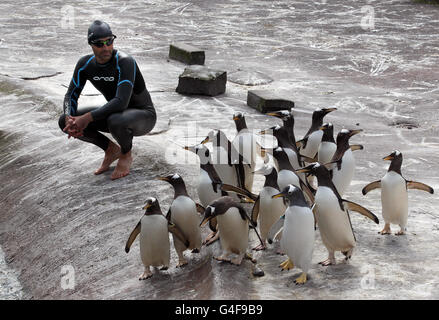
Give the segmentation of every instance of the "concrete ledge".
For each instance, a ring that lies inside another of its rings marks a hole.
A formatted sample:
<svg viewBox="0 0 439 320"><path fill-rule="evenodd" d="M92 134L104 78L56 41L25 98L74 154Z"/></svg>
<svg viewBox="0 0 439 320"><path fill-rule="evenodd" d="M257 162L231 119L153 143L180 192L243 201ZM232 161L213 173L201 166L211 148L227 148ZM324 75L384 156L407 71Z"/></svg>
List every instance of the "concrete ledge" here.
<svg viewBox="0 0 439 320"><path fill-rule="evenodd" d="M247 101L247 105L258 110L263 113L266 113L271 111L284 110L291 110L291 108L294 108L294 101L286 100L274 94L270 91L262 90L253 90L248 92Z"/></svg>
<svg viewBox="0 0 439 320"><path fill-rule="evenodd" d="M227 73L223 71L211 69L207 67L194 65L186 68L183 73L179 77L179 82L176 91L181 94L196 95L200 95L215 96L224 93L226 89Z"/></svg>
<svg viewBox="0 0 439 320"><path fill-rule="evenodd" d="M205 53L204 51L189 45L182 43L175 43L170 45L169 54L169 58L191 65L204 65L205 57Z"/></svg>

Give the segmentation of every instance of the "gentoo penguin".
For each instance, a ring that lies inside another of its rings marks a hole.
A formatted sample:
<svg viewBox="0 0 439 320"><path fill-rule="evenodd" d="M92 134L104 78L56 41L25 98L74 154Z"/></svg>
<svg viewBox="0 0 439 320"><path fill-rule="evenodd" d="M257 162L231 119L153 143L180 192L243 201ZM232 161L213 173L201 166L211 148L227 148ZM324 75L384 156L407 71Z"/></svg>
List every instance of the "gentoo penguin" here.
<svg viewBox="0 0 439 320"><path fill-rule="evenodd" d="M346 260L350 259L354 248L356 244L356 240L353 231L348 210L356 211L372 220L378 224L379 220L374 214L365 208L357 204L341 198L331 179L329 170L325 166L318 163L313 163L298 171L309 172L317 177L318 185L317 191L315 195L315 204L313 210L320 232L323 243L328 251L329 255L327 260L320 262L323 266L331 265L336 263L335 256L335 251L340 251L345 255Z"/></svg>
<svg viewBox="0 0 439 320"><path fill-rule="evenodd" d="M182 178L179 174L174 174L163 177L158 177L159 180L168 182L174 187L174 199L170 207L166 217L169 221L176 225L181 231L189 242L189 246L187 246L183 243L175 236L173 236L174 246L179 258L179 262L177 267L185 266L188 263L183 254L186 249L191 249L193 253L198 253L201 247L201 234L199 226L200 217L198 213L196 204L190 197L187 192L185 184Z"/></svg>
<svg viewBox="0 0 439 320"><path fill-rule="evenodd" d="M302 190L292 185L289 185L279 193L272 196L274 198L284 197L288 199L289 206L285 212L285 218L283 232L281 240L281 248L287 255L289 259L280 265L285 269L289 269L296 266L302 269L302 273L295 281L296 284L304 284L307 280L307 274L311 264L315 238L314 221L314 216L304 197Z"/></svg>
<svg viewBox="0 0 439 320"><path fill-rule="evenodd" d="M266 241L268 233L271 227L284 213L286 208L283 199L274 199L272 196L279 193L279 189L277 181L277 173L275 168L270 165L264 165L254 173L262 173L265 177L265 183L259 194L256 198L244 190L233 188L227 185L222 186L222 190L238 192L250 198L255 200L255 202L252 210L251 219L254 225L258 225L259 227L262 243L254 248L253 250L266 250Z"/></svg>
<svg viewBox="0 0 439 320"><path fill-rule="evenodd" d="M319 146L323 135L323 131L319 130L323 123L323 118L329 113L338 109L334 108L325 108L321 109L319 108L314 111L312 115L312 123L310 128L302 140L298 141L297 143L300 147L300 154L309 158L314 159L318 151Z"/></svg>
<svg viewBox="0 0 439 320"><path fill-rule="evenodd" d="M132 244L139 233L140 233L140 251L141 259L144 265L144 273L140 276L139 280L143 280L152 276L152 273L150 269L151 266L163 266L161 270L165 270L169 267L170 257L170 245L168 231L174 234L181 242L188 244L183 234L175 225L168 221L162 213L158 202L156 198L151 197L147 199L144 207L145 213L134 229L131 233L126 243L125 250L128 253Z"/></svg>
<svg viewBox="0 0 439 320"><path fill-rule="evenodd" d="M337 145L334 139L333 134L333 123L324 123L320 129L323 133L322 141L319 147L318 152L318 156L317 161L322 164L324 164L329 169L333 166L329 163L332 159L337 149ZM350 145L351 151L359 150L363 150L363 145Z"/></svg>
<svg viewBox="0 0 439 320"><path fill-rule="evenodd" d="M291 183L296 186L301 187L300 180L299 176L296 174L295 170L300 169L298 168L294 169L289 160L288 154L284 150L283 148L279 147L273 150L273 156L277 163L279 168L278 175L278 184L281 190L282 190Z"/></svg>
<svg viewBox="0 0 439 320"><path fill-rule="evenodd" d="M295 170L301 168L303 164L301 157L296 146L296 145L291 144L290 140L288 136L288 132L286 128L278 125L266 130L261 131L260 134L265 134L270 133L276 138L278 143L278 147L281 147L287 155L291 165ZM305 181L305 174L299 174L300 178ZM279 168L278 163L276 168Z"/></svg>
<svg viewBox="0 0 439 320"><path fill-rule="evenodd" d="M254 171L256 166L257 156L258 153L261 154L260 148L257 142L257 138L255 134L250 131L247 127L244 115L238 112L233 115L233 119L238 133L233 140L232 143L238 152L242 155L243 159L245 174L245 178L244 185L247 190L251 192L252 191L254 176Z"/></svg>
<svg viewBox="0 0 439 320"><path fill-rule="evenodd" d="M204 144L210 142L214 145L211 154L211 160L218 175L223 183L233 185L242 188L244 188L245 175L242 157L229 140L223 131L219 130L211 130L206 138L200 143Z"/></svg>
<svg viewBox="0 0 439 320"><path fill-rule="evenodd" d="M248 245L249 231L249 218L244 208L232 198L228 196L224 196L214 201L206 208L202 222L199 224L202 226L216 216L220 237L220 241L222 249L222 255L214 258L220 261L227 261L233 264L240 265L244 256L246 255L246 250ZM229 256L236 253L237 257L230 259Z"/></svg>
<svg viewBox="0 0 439 320"><path fill-rule="evenodd" d="M208 206L212 201L228 194L220 188L222 182L217 173L211 161L209 148L202 144L194 146L185 146L184 149L193 152L199 156L200 162L200 172L197 190L199 199L204 208ZM219 234L217 232L216 223L216 219L210 220L209 226L212 231L203 242L204 244L209 245L218 239Z"/></svg>
<svg viewBox="0 0 439 320"><path fill-rule="evenodd" d="M212 163L210 154L210 150L203 144L193 146L187 146L183 148L186 150L191 151L198 155L200 160L200 173L198 187L197 189L199 198L202 206L205 207L209 205L212 201L228 194L221 190L220 186L222 182Z"/></svg>
<svg viewBox="0 0 439 320"><path fill-rule="evenodd" d="M314 199L313 194L309 188L304 181L302 181L296 172L301 172L294 169L291 165L289 161L288 157L286 153L282 148L279 147L273 150L273 155L277 162L279 167L278 178L277 180L280 190L282 190L286 187L291 184L296 186L305 192L311 203Z"/></svg>
<svg viewBox="0 0 439 320"><path fill-rule="evenodd" d="M323 132L322 139L318 149L318 162L325 165L329 170L331 166L329 163L333 157L337 149L337 145L334 139L333 132L333 123L324 123L320 128Z"/></svg>
<svg viewBox="0 0 439 320"><path fill-rule="evenodd" d="M399 224L400 230L395 235L403 235L406 229L408 214L408 189L416 189L426 191L433 195L434 189L429 186L420 182L406 180L402 175L401 168L403 159L401 151L395 150L389 155L383 158L383 160L391 160L391 163L387 172L381 180L375 181L365 186L362 191L363 195L374 189L381 188L382 213L385 223L384 229L379 234L390 234L391 232L390 223Z"/></svg>
<svg viewBox="0 0 439 320"><path fill-rule="evenodd" d="M349 186L352 180L354 174L355 168L355 160L351 149L349 143L349 139L353 136L363 131L361 129L357 130L352 130L342 129L337 136L337 148L335 153L333 157L330 162L332 163L331 171L332 175L332 180L340 195L343 196L343 195Z"/></svg>
<svg viewBox="0 0 439 320"><path fill-rule="evenodd" d="M295 146L297 151L296 142L296 140L294 130L294 117L292 113L292 112L285 110L282 110L278 111L267 113L267 115L276 117L282 119L283 123L283 127L287 130L289 139L291 144Z"/></svg>

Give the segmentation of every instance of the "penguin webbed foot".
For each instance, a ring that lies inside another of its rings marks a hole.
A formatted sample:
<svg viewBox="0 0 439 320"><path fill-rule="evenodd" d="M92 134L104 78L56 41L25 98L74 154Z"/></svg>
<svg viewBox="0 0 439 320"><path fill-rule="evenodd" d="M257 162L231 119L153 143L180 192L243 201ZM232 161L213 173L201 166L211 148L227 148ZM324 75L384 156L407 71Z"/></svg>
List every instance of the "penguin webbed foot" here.
<svg viewBox="0 0 439 320"><path fill-rule="evenodd" d="M390 235L391 233L390 224L385 224L384 229L379 232L378 233L382 235Z"/></svg>
<svg viewBox="0 0 439 320"><path fill-rule="evenodd" d="M320 265L325 266L335 265L335 261L333 261L329 258L323 261L319 262Z"/></svg>
<svg viewBox="0 0 439 320"><path fill-rule="evenodd" d="M281 263L279 266L282 270L281 271L293 269L294 268L294 264L288 257L288 259Z"/></svg>
<svg viewBox="0 0 439 320"><path fill-rule="evenodd" d="M153 274L152 273L150 270L145 270L139 277L139 281L148 279L148 278L152 277Z"/></svg>
<svg viewBox="0 0 439 320"><path fill-rule="evenodd" d="M216 232L211 232L206 238L203 242L203 245L208 246L212 244L219 239L219 235L218 231Z"/></svg>
<svg viewBox="0 0 439 320"><path fill-rule="evenodd" d="M307 275L304 271L298 278L294 280L295 284L297 285L301 285L306 283L307 279Z"/></svg>
<svg viewBox="0 0 439 320"><path fill-rule="evenodd" d="M403 230L401 230L397 232L394 234L398 236L405 235L405 231Z"/></svg>

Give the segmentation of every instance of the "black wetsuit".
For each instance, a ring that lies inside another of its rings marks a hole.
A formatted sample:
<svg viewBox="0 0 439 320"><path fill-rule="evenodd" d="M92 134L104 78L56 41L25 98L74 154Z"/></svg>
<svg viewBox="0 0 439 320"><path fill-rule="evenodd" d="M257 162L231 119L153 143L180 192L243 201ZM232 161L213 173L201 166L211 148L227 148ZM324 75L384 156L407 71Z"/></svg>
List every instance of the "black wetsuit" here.
<svg viewBox="0 0 439 320"><path fill-rule="evenodd" d="M76 65L74 73L64 100L64 113L59 120L59 125L62 130L65 126L65 115L78 116L91 111L93 120L84 130L84 135L78 138L84 141L93 143L104 150L108 147L109 139L99 131L111 133L120 146L123 154L132 150L132 137L144 135L153 129L156 121L156 113L149 93L146 88L144 80L135 60L130 56L118 50L113 50L111 61L105 64L98 64L94 55L87 55L81 58ZM97 90L101 92L108 102L101 107L85 108L78 111L78 99L87 80L91 82Z"/></svg>

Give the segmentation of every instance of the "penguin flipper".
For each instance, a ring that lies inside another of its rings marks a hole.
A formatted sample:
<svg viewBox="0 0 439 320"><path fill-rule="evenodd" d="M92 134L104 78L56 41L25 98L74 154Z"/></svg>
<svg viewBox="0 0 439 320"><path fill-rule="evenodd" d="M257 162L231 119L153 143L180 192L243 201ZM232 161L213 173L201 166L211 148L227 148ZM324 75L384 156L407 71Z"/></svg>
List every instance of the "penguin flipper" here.
<svg viewBox="0 0 439 320"><path fill-rule="evenodd" d="M299 177L300 186L301 188L305 193L308 197L312 204L315 203L314 193L311 190L308 186L309 185L305 184Z"/></svg>
<svg viewBox="0 0 439 320"><path fill-rule="evenodd" d="M217 221L216 217L214 217L210 219L209 222L209 228L212 230L210 231L217 232Z"/></svg>
<svg viewBox="0 0 439 320"><path fill-rule="evenodd" d="M254 230L261 243L261 245L264 245L264 242L261 237L259 233L256 228L256 225L248 215L245 209L241 206L236 206L240 213L242 218L248 220L249 223L251 228Z"/></svg>
<svg viewBox="0 0 439 320"><path fill-rule="evenodd" d="M243 188L245 185L245 176L244 165L241 163L239 163L235 165L235 170L237 174L237 177L238 187Z"/></svg>
<svg viewBox="0 0 439 320"><path fill-rule="evenodd" d="M283 228L285 218L285 214L284 214L272 225L267 236L267 242L271 244L277 235Z"/></svg>
<svg viewBox="0 0 439 320"><path fill-rule="evenodd" d="M381 188L381 180L376 181L372 182L365 186L362 190L362 194L365 195L370 191L376 189Z"/></svg>
<svg viewBox="0 0 439 320"><path fill-rule="evenodd" d="M351 151L362 150L365 148L361 145L350 145L350 147Z"/></svg>
<svg viewBox="0 0 439 320"><path fill-rule="evenodd" d="M346 208L349 210L357 212L361 214L375 222L377 224L379 224L379 220L377 216L375 215L369 210L356 203L346 200L342 200L345 205L345 209Z"/></svg>
<svg viewBox="0 0 439 320"><path fill-rule="evenodd" d="M251 220L252 220L255 227L257 226L257 221L259 213L260 207L260 197L258 197L258 198L255 202L253 208L252 207Z"/></svg>
<svg viewBox="0 0 439 320"><path fill-rule="evenodd" d="M189 241L177 225L169 221L168 222L168 231L174 235L187 247L189 246Z"/></svg>
<svg viewBox="0 0 439 320"><path fill-rule="evenodd" d="M126 243L125 250L126 253L128 253L132 244L141 230L141 221L138 222L138 223L131 233Z"/></svg>
<svg viewBox="0 0 439 320"><path fill-rule="evenodd" d="M249 191L242 188L237 187L232 185L227 184L223 184L220 188L224 191L230 192L234 192L245 196L254 201L256 201L257 200L259 196L250 192Z"/></svg>
<svg viewBox="0 0 439 320"><path fill-rule="evenodd" d="M431 194L435 193L434 192L434 189L431 187L423 183L414 181L406 181L407 189L416 189L425 191L430 193Z"/></svg>

